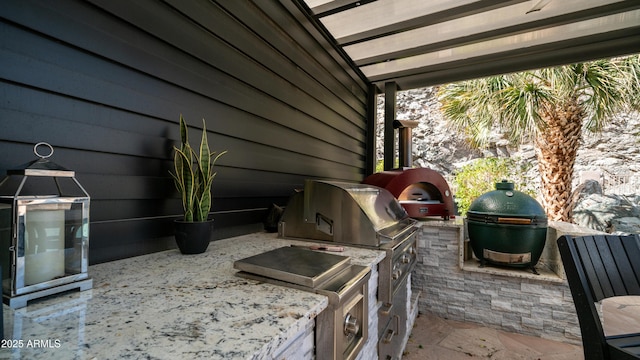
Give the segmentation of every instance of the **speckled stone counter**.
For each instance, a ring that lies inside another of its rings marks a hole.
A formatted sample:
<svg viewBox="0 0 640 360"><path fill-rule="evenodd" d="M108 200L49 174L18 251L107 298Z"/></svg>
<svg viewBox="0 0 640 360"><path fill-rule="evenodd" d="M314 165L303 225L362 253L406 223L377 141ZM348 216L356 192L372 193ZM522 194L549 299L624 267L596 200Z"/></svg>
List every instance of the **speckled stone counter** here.
<svg viewBox="0 0 640 360"><path fill-rule="evenodd" d="M277 238L275 234L258 233L212 242L206 253L197 255L181 255L177 249L91 266L88 273L94 281L92 290L60 294L54 297L31 301L26 308L13 310L4 305L4 344L14 348L0 348L0 359L254 359L269 358L289 341L291 337L312 326L316 316L328 306L328 298L317 294L258 282L236 277L233 261L291 244L311 244L304 242ZM341 255L350 256L354 264L371 266L376 264L386 256L382 251L346 247Z"/></svg>

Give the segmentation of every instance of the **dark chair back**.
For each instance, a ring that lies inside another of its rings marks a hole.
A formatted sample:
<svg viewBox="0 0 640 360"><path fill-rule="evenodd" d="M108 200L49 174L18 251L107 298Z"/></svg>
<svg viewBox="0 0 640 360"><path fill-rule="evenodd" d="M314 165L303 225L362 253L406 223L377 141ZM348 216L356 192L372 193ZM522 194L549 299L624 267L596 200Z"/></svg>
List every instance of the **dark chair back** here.
<svg viewBox="0 0 640 360"><path fill-rule="evenodd" d="M595 303L603 299L615 296L640 295L640 238L636 235L623 236L613 235L595 235L581 237L563 236L558 239L558 245L579 321L582 335L583 346L586 359L613 359L612 353L617 353L617 349L611 350L609 339L605 336Z"/></svg>
<svg viewBox="0 0 640 360"><path fill-rule="evenodd" d="M0 302L0 340L4 339L4 327L3 329L4 323L3 308L3 304L4 303ZM2 268L0 265L0 282L3 278L2 277Z"/></svg>

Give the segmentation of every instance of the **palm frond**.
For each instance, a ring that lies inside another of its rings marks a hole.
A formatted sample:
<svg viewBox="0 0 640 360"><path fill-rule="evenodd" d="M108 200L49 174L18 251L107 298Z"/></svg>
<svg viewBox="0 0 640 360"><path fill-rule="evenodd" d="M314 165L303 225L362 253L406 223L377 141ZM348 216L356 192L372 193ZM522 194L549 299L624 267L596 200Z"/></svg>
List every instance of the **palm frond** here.
<svg viewBox="0 0 640 360"><path fill-rule="evenodd" d="M618 65L620 68L620 83L624 84L625 91L624 95L626 99L627 109L630 110L640 111L640 54L631 56L620 59Z"/></svg>
<svg viewBox="0 0 640 360"><path fill-rule="evenodd" d="M505 132L512 143L519 143L535 133L536 129L544 125L542 118L539 113L540 109L548 107L547 102L551 102L554 98L548 90L548 85L531 73L518 73L462 82L441 87L439 98L443 114L457 131L468 134L471 144L481 147L486 145L493 129L498 128Z"/></svg>
<svg viewBox="0 0 640 360"><path fill-rule="evenodd" d="M620 69L614 62L606 60L599 60L591 62L584 63L582 68L579 99L581 107L586 111L587 120L585 127L590 130L598 131L618 112L622 109L624 96L624 85L619 81L620 77Z"/></svg>

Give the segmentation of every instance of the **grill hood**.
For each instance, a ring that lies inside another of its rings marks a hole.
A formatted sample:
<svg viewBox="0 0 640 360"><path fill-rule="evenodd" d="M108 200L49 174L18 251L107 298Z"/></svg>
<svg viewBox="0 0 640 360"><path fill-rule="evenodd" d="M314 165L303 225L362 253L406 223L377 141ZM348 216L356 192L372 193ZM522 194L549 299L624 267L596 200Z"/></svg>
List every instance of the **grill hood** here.
<svg viewBox="0 0 640 360"><path fill-rule="evenodd" d="M416 220L410 218L404 209L390 192L385 189L370 185L357 183L317 180L306 180L304 190L293 195L285 209L279 224L279 233L280 237L318 240L369 247L379 247L403 238L415 231Z"/></svg>

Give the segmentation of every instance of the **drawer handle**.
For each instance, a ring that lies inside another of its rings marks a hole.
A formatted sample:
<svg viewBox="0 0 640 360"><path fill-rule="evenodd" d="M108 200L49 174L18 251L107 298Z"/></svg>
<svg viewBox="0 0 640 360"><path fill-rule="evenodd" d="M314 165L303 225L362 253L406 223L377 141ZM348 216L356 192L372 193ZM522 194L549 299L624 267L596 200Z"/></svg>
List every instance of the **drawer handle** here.
<svg viewBox="0 0 640 360"><path fill-rule="evenodd" d="M387 344L391 342L396 333L393 329L389 329L385 335L382 340L383 343Z"/></svg>

